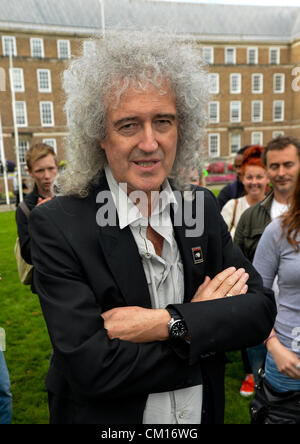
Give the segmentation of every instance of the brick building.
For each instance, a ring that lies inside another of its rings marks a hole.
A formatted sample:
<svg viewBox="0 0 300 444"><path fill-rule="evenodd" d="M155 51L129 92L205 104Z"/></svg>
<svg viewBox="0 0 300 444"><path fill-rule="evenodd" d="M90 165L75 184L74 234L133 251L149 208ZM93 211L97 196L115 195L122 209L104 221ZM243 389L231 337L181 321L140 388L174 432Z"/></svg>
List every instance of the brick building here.
<svg viewBox="0 0 300 444"><path fill-rule="evenodd" d="M207 57L214 57L210 67L211 87L212 98L209 104L208 144L210 156L229 156L244 145L257 144L264 144L274 137L280 134L288 134L300 138L300 119L298 83L299 72L297 68L299 61L299 41L285 43L277 41L272 44L258 41L247 43L217 42L214 46L206 47Z"/></svg>
<svg viewBox="0 0 300 444"><path fill-rule="evenodd" d="M167 31L177 31L184 39L192 39L198 43L209 69L211 98L208 109L209 117L206 145L209 157L229 157L243 145L258 143L264 144L277 134L287 134L300 137L300 8L242 6L165 2L153 0L105 0L105 23L107 29L132 27L140 29L154 25L165 30L168 16ZM19 138L20 160L23 165L26 148L35 143L45 141L55 147L59 160L65 159L64 146L67 134L66 119L63 109L64 96L61 84L61 76L71 57L78 55L83 50L89 50L88 38L101 33L102 18L99 0L4 0L0 0L0 110L6 159L15 160L14 147L14 129L12 112L10 82L14 85ZM9 74L9 64L8 49L10 44L14 48L13 73Z"/></svg>

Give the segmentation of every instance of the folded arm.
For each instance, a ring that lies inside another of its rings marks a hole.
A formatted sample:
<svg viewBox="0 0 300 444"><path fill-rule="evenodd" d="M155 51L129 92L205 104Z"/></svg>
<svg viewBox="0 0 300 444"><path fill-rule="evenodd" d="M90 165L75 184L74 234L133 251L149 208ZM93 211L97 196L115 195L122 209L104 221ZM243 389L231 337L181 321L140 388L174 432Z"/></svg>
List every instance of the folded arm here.
<svg viewBox="0 0 300 444"><path fill-rule="evenodd" d="M171 318L169 312L165 309L147 309L135 306L136 307L118 307L102 313L101 316L104 320L104 326L107 330L110 339L118 338L123 340L140 343L168 340L169 336L167 325ZM244 269L237 270L232 266L217 275L213 280L207 277L202 285L198 289L191 302L198 302L224 298L229 295L233 296L246 293L248 288L246 284L249 276Z"/></svg>
<svg viewBox="0 0 300 444"><path fill-rule="evenodd" d="M36 272L34 281L55 353L55 366L64 376L74 392L85 398L117 398L171 390L187 386L191 376L200 372L196 368L190 367L187 362L176 354L168 341L158 341L138 344L124 340L110 338L101 315L103 311L101 305L106 303L115 288L105 287L104 283L93 289L86 277L87 272L65 234L68 230L60 226L55 217L55 212L42 206L32 211L29 228L32 241L32 255ZM100 263L98 284L101 280L101 270L105 270L105 266ZM134 310L131 306L127 310ZM150 309L148 313L155 313Z"/></svg>

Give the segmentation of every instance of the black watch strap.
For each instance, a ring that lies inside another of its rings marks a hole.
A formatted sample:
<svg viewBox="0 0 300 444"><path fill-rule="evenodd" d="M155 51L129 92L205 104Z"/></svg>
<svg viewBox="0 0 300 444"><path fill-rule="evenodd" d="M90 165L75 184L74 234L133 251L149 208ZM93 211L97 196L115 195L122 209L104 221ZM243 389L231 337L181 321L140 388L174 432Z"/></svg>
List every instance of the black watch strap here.
<svg viewBox="0 0 300 444"><path fill-rule="evenodd" d="M179 314L177 310L170 306L167 306L166 309L169 313L172 319L173 318L175 320L179 320L183 319L181 315Z"/></svg>

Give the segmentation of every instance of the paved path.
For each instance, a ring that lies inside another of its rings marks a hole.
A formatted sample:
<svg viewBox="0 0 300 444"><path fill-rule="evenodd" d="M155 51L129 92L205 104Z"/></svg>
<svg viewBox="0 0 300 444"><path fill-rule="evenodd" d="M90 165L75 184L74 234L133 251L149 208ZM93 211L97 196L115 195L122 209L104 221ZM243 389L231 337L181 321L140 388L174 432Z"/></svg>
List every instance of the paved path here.
<svg viewBox="0 0 300 444"><path fill-rule="evenodd" d="M1 204L0 207L0 212L16 211L15 210L16 208L14 203L9 205L5 204Z"/></svg>

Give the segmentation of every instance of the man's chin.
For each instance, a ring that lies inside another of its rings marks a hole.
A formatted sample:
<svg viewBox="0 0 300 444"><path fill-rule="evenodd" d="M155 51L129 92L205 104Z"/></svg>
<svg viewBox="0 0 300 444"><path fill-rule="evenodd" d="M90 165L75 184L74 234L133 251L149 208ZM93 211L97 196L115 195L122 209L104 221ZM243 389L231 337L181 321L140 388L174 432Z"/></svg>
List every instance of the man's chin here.
<svg viewBox="0 0 300 444"><path fill-rule="evenodd" d="M138 191L146 193L148 193L152 191L158 191L162 188L161 187L163 181L159 180L149 180L145 179L144 181L138 182L135 183L134 186L128 185L127 189L129 193L132 191Z"/></svg>
<svg viewBox="0 0 300 444"><path fill-rule="evenodd" d="M44 194L45 192L45 194L50 192L52 188L51 185L49 186L43 186L41 189Z"/></svg>
<svg viewBox="0 0 300 444"><path fill-rule="evenodd" d="M290 183L285 183L287 184L276 184L276 188L279 189L277 190L283 193L289 193L292 189L293 188Z"/></svg>

